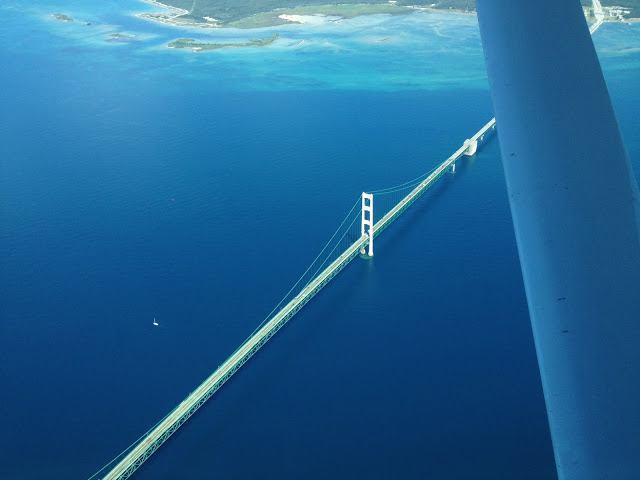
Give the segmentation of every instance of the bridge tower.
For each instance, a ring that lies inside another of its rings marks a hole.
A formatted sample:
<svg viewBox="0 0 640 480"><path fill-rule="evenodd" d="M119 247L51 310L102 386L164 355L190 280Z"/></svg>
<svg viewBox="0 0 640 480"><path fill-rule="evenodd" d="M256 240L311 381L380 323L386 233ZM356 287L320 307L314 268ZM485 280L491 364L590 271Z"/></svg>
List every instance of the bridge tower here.
<svg viewBox="0 0 640 480"><path fill-rule="evenodd" d="M361 228L361 234L363 235L367 234L369 236L368 251L368 256L373 257L373 227L374 223L373 218L373 194L369 194L362 192L362 205ZM364 246L360 253L365 254Z"/></svg>

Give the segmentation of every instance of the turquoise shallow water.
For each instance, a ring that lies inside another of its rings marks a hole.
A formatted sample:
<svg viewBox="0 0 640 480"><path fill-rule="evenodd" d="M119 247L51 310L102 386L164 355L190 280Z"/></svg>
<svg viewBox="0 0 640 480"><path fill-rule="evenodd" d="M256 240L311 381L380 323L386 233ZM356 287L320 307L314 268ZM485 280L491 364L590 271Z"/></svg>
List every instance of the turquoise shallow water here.
<svg viewBox="0 0 640 480"><path fill-rule="evenodd" d="M269 312L319 250L361 191L386 187L416 177L443 160L492 116L476 20L468 15L418 13L403 17L374 16L310 27L294 25L258 31L185 32L131 16L156 7L130 0L97 4L70 0L32 3L11 1L0 4L0 171L0 377L5 424L0 431L0 479L87 478L159 419L201 382ZM259 475L276 478L555 478L554 464L496 140L459 166L378 239L373 261L355 261L272 341L138 473L140 478L247 478ZM640 169L639 91L636 82L640 65L640 25L603 25L595 39L632 162ZM279 40L265 49L233 49L203 53L165 49L166 42L181 36L230 41L266 36L278 30ZM50 19L51 12L65 13L93 25L67 24ZM112 32L134 33L136 41L116 44L106 38Z"/></svg>

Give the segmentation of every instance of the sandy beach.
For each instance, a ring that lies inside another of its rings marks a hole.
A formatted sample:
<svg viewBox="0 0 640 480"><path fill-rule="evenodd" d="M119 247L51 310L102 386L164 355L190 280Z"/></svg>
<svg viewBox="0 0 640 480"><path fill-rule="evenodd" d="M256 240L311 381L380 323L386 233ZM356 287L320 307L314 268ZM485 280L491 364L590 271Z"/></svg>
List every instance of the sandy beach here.
<svg viewBox="0 0 640 480"><path fill-rule="evenodd" d="M149 20L156 21L166 24L178 27L201 28L220 28L215 18L209 17L203 17L207 22L197 22L190 19L185 19L179 18L183 15L189 14L189 11L176 7L165 4L155 0L140 0L140 1L164 8L169 10L169 12L163 13L139 13L134 15L137 17Z"/></svg>
<svg viewBox="0 0 640 480"><path fill-rule="evenodd" d="M292 11L302 13L284 13L276 16L274 11L259 13L241 20L231 22L229 26L240 28L253 28L274 26L278 23L273 23L273 19L278 19L283 23L293 23L313 26L320 25L329 21L335 22L342 18L350 18L361 14L384 13L392 13L374 10L385 6L377 5L332 5L328 4L314 7L292 7ZM165 4L157 0L139 0L168 10L167 12L153 13L142 13L134 14L138 17L179 27L196 28L222 28L227 25L221 25L219 20L210 16L203 17L203 21L197 21L192 18L180 18L184 15L190 14L188 10ZM401 10L409 11L444 12L471 15L476 15L475 11L452 9L445 10L422 6L396 6L394 1L385 7L397 8L396 14ZM635 22L640 20L635 18L627 18L621 19L609 16L604 21L609 22ZM354 13L354 8L362 9L359 11ZM585 7L586 13L592 7ZM316 14L311 8L318 11ZM331 9L331 14L321 12L329 12Z"/></svg>
<svg viewBox="0 0 640 480"><path fill-rule="evenodd" d="M323 14L308 15L286 14L282 14L277 17L290 22L302 24L319 25L328 22L328 17Z"/></svg>

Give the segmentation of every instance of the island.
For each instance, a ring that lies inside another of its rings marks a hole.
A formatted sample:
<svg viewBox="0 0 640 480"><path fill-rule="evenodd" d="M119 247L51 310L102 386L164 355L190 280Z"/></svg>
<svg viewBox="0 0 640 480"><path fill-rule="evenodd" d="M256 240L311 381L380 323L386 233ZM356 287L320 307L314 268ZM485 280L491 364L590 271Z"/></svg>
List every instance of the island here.
<svg viewBox="0 0 640 480"><path fill-rule="evenodd" d="M406 0L342 0L335 4L323 4L317 0L251 0L244 2L233 0L162 0L141 0L168 9L166 12L137 14L141 17L176 26L208 28L218 28L227 27L247 29L278 26L294 22L300 23L290 18L313 15L333 16L341 18L353 18L360 15L377 14L388 14L395 15L411 13L417 9L431 9L436 5L442 9L454 9L461 12L472 13L475 5L474 0L448 0L437 2L423 0L424 6L420 1Z"/></svg>
<svg viewBox="0 0 640 480"><path fill-rule="evenodd" d="M74 19L67 15L58 13L55 13L51 15L57 20L64 22L74 22Z"/></svg>
<svg viewBox="0 0 640 480"><path fill-rule="evenodd" d="M133 41L135 38L135 36L131 34L121 33L122 32L118 32L116 33L112 33L107 35L107 39L110 41L125 42L127 43Z"/></svg>
<svg viewBox="0 0 640 480"><path fill-rule="evenodd" d="M408 13L418 10L442 10L469 13L475 13L475 0L340 0L339 4L322 5L318 0L249 0L241 3L235 0L142 0L169 9L169 12L138 14L142 17L178 26L210 28L232 27L237 28L254 28L276 26L292 22L291 17L306 15L323 15L350 18L361 15L380 13L396 15ZM624 21L640 18L640 0L601 0L607 21ZM587 19L592 13L592 0L581 0Z"/></svg>
<svg viewBox="0 0 640 480"><path fill-rule="evenodd" d="M161 13L142 13L141 17L177 26L212 28L232 27L237 28L253 28L277 26L297 21L291 19L297 16L312 15L322 15L349 18L361 15L382 13L394 15L410 13L419 10L440 10L467 13L475 13L475 0L341 0L336 4L322 4L322 0L249 0L241 2L234 0L151 0L141 0L169 9ZM640 18L640 0L600 0L604 8L605 21L626 21ZM593 9L592 0L581 0L586 16L590 18Z"/></svg>
<svg viewBox="0 0 640 480"><path fill-rule="evenodd" d="M200 51L215 50L225 48L261 47L269 45L275 41L279 37L279 33L275 33L269 37L262 39L252 39L244 43L208 43L198 42L194 39L190 38L181 38L171 42L167 46L170 48L174 48L181 49L188 48L194 51Z"/></svg>

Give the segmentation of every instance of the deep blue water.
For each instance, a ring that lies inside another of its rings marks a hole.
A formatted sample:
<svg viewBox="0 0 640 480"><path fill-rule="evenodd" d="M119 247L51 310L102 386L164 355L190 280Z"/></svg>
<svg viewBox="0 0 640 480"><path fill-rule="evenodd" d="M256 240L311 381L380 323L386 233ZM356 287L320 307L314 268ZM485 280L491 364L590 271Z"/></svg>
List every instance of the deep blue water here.
<svg viewBox="0 0 640 480"><path fill-rule="evenodd" d="M184 32L135 18L130 13L155 7L131 0L94 5L79 1L9 2L0 5L0 393L0 475L1 479L88 478L169 411L219 365L276 304L316 254L361 192L401 183L439 164L492 116L475 16L418 13L407 17L374 16L318 26L281 26L281 38L269 48L196 53L163 49L168 40L181 36L239 39L270 35L271 31ZM378 238L373 260L357 259L330 284L141 469L136 478L313 478L556 479L554 463L496 138L463 162ZM640 172L640 92L636 82L640 68L640 25L604 25L595 38L630 157ZM136 42L115 45L105 36L118 30L136 34ZM57 11L94 24L90 26L57 22L48 16Z"/></svg>

